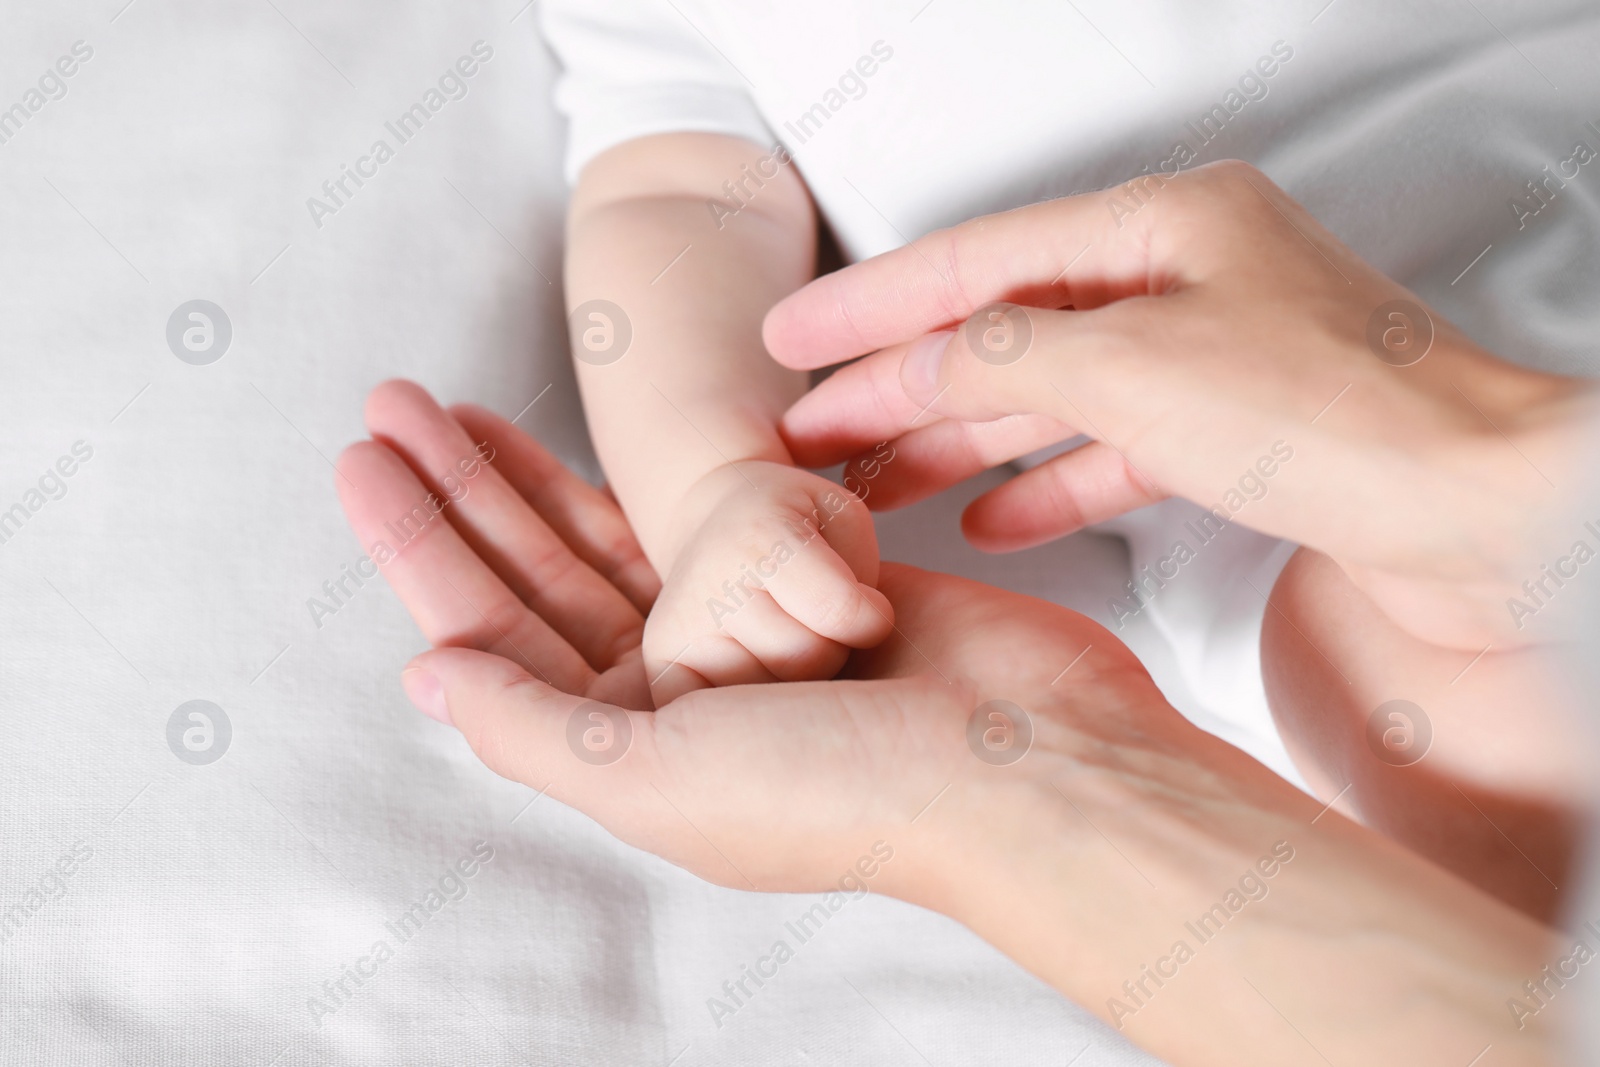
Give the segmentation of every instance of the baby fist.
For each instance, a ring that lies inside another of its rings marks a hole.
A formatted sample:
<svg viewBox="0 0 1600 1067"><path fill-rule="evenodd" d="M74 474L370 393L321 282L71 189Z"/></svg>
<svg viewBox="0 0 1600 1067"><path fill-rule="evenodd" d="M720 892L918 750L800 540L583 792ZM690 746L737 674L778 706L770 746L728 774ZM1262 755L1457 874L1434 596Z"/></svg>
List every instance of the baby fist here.
<svg viewBox="0 0 1600 1067"><path fill-rule="evenodd" d="M717 469L697 486L684 503L698 513L683 524L690 530L644 628L643 653L656 706L699 688L780 681L822 680L835 676L852 650L881 643L893 628L893 609L877 588L879 557L873 522L864 504L852 494L816 475L776 463L750 462Z"/></svg>

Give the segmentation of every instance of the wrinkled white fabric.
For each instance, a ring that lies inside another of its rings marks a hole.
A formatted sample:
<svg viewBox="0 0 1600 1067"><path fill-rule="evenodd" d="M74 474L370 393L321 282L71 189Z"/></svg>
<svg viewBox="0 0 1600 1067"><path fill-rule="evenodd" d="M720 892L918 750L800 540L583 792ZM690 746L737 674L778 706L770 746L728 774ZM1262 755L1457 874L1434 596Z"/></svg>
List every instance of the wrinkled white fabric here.
<svg viewBox="0 0 1600 1067"><path fill-rule="evenodd" d="M595 477L566 353L559 291L563 125L550 103L554 67L522 3L236 5L139 0L126 10L75 5L9 11L0 40L0 108L12 104L80 40L92 53L0 145L0 514L21 503L0 544L0 1055L6 1065L125 1064L876 1064L929 1056L1063 1064L1093 1039L1100 1064L1147 1060L952 922L880 897L850 903L719 1030L706 1006L813 901L719 890L612 840L581 815L485 772L455 734L415 713L397 686L398 669L424 642L386 586L344 577L363 552L340 515L329 460L360 435L363 396L386 376L413 376L442 398L489 403ZM1047 572L1051 594L1091 608L1126 561L1114 540L1087 538L996 565L995 579L1018 588ZM222 359L192 366L168 348L168 317L197 298L221 307L233 333ZM224 755L206 766L182 762L168 744L168 719L194 699L216 704L232 729ZM951 533L935 543L900 515L884 526L893 554L984 574L981 557L956 539L954 500L928 525ZM334 201L322 190L349 167L373 174ZM404 142L388 128L421 102ZM420 932L405 913L437 902Z"/></svg>
<svg viewBox="0 0 1600 1067"><path fill-rule="evenodd" d="M14 8L0 37L0 109L23 105L0 147L0 513L23 506L0 546L0 1052L6 1064L752 1064L951 1062L1137 1064L1149 1059L947 920L876 897L852 904L720 1029L706 1006L810 901L718 890L613 841L580 814L484 772L457 737L407 706L396 673L422 639L381 581L326 594L363 552L340 518L329 461L361 432L361 398L384 377L413 376L444 398L479 400L512 417L594 477L565 351L559 290L563 126L549 103L555 70L521 1L215 5L192 0ZM853 103L884 160L934 161L962 193L900 191L895 174L827 169L797 153L825 208L857 256L976 212L1115 179L1165 156L1181 115L1213 99L1280 35L1299 52L1225 150L1255 158L1353 243L1501 349L1576 367L1590 333L1595 204L1585 175L1513 237L1505 200L1579 136L1592 35L1560 16L1578 5L1488 10L1563 89L1558 95L1467 11L1430 3L1379 17L1354 2L1273 17L1220 5L1172 33L1147 11L1137 26L1108 3L1078 6L1162 88L1159 99L1090 25L1063 14L937 1L888 7L900 29L864 26L815 81L761 103L761 115L811 103L879 35L897 50L868 97ZM1092 535L1000 560L980 557L954 535L960 495L881 522L887 555L964 572L1098 613L1129 573L1121 546ZM232 325L229 349L209 366L182 362L168 345L168 318L193 299L217 304ZM220 708L232 735L215 763L186 763L169 744L169 720L195 699ZM1182 708L1204 714L1161 635L1142 623L1127 634ZM962 99L1001 96L989 113L1055 116L990 146ZM1448 281L1491 240L1496 246L1454 290ZM754 52L731 56L752 77L768 62ZM773 47L795 62L816 34ZM888 218L856 206L846 175ZM436 902L419 931L402 916Z"/></svg>

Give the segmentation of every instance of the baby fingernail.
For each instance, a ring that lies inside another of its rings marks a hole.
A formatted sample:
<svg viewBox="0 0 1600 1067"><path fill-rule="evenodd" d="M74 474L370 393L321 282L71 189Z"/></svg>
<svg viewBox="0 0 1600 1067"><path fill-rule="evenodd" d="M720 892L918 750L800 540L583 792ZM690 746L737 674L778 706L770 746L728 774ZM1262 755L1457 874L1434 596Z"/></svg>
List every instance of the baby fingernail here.
<svg viewBox="0 0 1600 1067"><path fill-rule="evenodd" d="M401 677L402 685L409 699L423 713L446 725L453 725L442 684L434 674L420 668L412 667L403 671Z"/></svg>
<svg viewBox="0 0 1600 1067"><path fill-rule="evenodd" d="M903 388L912 399L918 402L930 402L937 396L941 366L948 343L955 331L945 331L928 335L914 344L907 352L903 360L900 375Z"/></svg>

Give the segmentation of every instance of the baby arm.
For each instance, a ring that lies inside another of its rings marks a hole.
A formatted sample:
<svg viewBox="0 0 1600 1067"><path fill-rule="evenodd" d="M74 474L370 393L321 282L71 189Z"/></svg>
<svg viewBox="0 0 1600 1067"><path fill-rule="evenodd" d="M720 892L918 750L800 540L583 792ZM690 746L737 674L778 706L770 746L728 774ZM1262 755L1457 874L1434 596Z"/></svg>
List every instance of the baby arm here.
<svg viewBox="0 0 1600 1067"><path fill-rule="evenodd" d="M715 134L674 133L641 138L609 149L587 164L569 212L566 280L578 379L595 447L613 490L665 586L646 626L644 653L657 703L702 686L832 677L852 648L874 645L891 630L892 609L876 589L878 555L871 520L861 502L829 481L795 468L776 428L783 412L805 390L805 375L780 367L765 354L760 331L766 309L811 278L816 258L816 218L808 193L794 172L749 141ZM591 319L584 305L597 299L615 305L627 322L604 307ZM621 336L632 333L624 355L614 360Z"/></svg>

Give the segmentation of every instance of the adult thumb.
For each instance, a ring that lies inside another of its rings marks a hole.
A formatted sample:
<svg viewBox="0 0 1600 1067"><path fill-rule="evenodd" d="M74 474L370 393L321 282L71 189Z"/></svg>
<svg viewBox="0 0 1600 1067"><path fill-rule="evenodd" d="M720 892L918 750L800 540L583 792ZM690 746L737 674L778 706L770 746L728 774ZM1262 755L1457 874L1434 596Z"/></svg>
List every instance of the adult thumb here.
<svg viewBox="0 0 1600 1067"><path fill-rule="evenodd" d="M626 760L631 749L650 735L649 713L628 711L610 704L562 692L505 657L465 648L438 648L418 656L403 670L402 684L413 703L430 716L457 728L481 761L498 775L541 790L560 782L562 799L588 812L590 792L615 794L638 762Z"/></svg>

